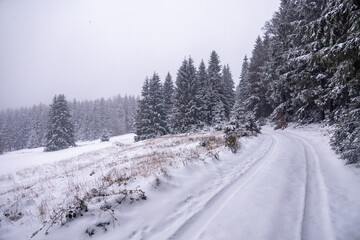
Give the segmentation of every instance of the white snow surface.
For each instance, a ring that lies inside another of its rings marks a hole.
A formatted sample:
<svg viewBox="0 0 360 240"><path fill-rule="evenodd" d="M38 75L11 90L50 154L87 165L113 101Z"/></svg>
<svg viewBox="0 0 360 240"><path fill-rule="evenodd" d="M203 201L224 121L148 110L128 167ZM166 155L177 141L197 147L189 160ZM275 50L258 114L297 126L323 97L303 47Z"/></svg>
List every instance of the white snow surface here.
<svg viewBox="0 0 360 240"><path fill-rule="evenodd" d="M41 147L33 149L25 149L6 153L0 156L0 162L2 166L0 169L0 175L13 173L28 167L32 167L36 165L46 164L73 157L92 151L103 149L112 145L112 143L120 142L124 144L128 144L133 142L134 138L134 134L127 134L125 135L119 136L111 138L109 142L101 142L99 140L80 142L77 143L77 147L70 148L59 151L51 152L44 152L44 147Z"/></svg>
<svg viewBox="0 0 360 240"><path fill-rule="evenodd" d="M78 147L51 153L43 153L41 149L17 151L0 156L2 166L0 174L0 208L1 212L0 239L30 239L33 233L44 225L42 221L48 221L43 230L39 231L32 239L226 239L340 239L353 240L360 239L360 168L345 165L331 149L329 142L329 129L320 125L292 126L284 130L275 131L269 126L263 127L262 134L252 138L242 139L242 148L237 154L233 154L219 144L215 144L210 148L199 147L199 143L203 137L216 136L214 142L221 142L222 132L207 132L166 137L133 143L131 135L117 137L106 143L93 142L83 143ZM56 224L49 229L49 234L44 234L49 225L49 218L52 211L71 201L75 195L80 196L94 188L101 186L103 177L123 174L131 177L127 185L111 186L107 189L115 194L106 197L93 199L88 202L89 211L82 216L63 225ZM113 205L117 190L123 188L144 190L148 200L136 201L132 203L128 201L115 207L112 214L99 209L100 205L105 202ZM22 218L13 222L2 215L6 211L22 212ZM107 221L111 222L106 231L95 224ZM85 232L88 227L95 229L95 234L91 237ZM45 209L46 214L39 214L41 209Z"/></svg>

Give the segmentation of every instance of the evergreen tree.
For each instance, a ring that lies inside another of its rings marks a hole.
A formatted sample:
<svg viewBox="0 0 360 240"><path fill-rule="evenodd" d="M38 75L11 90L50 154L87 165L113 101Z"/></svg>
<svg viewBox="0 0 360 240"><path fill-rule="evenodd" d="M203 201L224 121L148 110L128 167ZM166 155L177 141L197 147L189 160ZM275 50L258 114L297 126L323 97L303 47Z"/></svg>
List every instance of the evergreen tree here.
<svg viewBox="0 0 360 240"><path fill-rule="evenodd" d="M260 127L257 125L255 117L252 111L247 111L244 105L237 99L232 111L230 120L224 129L225 137L225 145L230 148L233 153L236 153L240 146L238 140L240 137L247 136L256 136L260 131Z"/></svg>
<svg viewBox="0 0 360 240"><path fill-rule="evenodd" d="M170 73L169 74L168 72L163 85L164 104L164 105L166 117L166 121L168 122L170 117L173 106L174 85Z"/></svg>
<svg viewBox="0 0 360 240"><path fill-rule="evenodd" d="M267 52L269 41L268 36L265 36L264 42L259 36L256 40L248 70L248 78L250 94L249 98L245 101L246 109L253 112L256 118L267 117L272 111L272 110L266 97L267 89L268 91L269 84L264 76L265 74L265 66L268 59L268 52Z"/></svg>
<svg viewBox="0 0 360 240"><path fill-rule="evenodd" d="M221 130L223 126L223 125L227 120L225 108L226 110L226 108L225 104L221 101L219 101L215 106L213 110L213 124L217 130Z"/></svg>
<svg viewBox="0 0 360 240"><path fill-rule="evenodd" d="M71 117L67 102L64 95L61 94L57 96L54 96L53 101L50 107L49 116L48 127L46 137L46 144L45 151L54 151L67 148L71 146L75 146L74 127L71 121Z"/></svg>
<svg viewBox="0 0 360 240"><path fill-rule="evenodd" d="M142 93L142 98L140 101L138 110L136 118L135 129L136 136L134 140L142 140L159 136L165 135L169 133L168 127L166 121L166 116L164 103L163 86L161 85L159 76L155 72L153 76L150 80L147 78L144 83Z"/></svg>
<svg viewBox="0 0 360 240"><path fill-rule="evenodd" d="M29 115L29 123L28 121L29 126L28 128L29 130L26 147L29 148L37 148L35 147L43 146L44 142L45 132L46 134L47 119L48 107L44 105L41 104L33 106L30 110Z"/></svg>
<svg viewBox="0 0 360 240"><path fill-rule="evenodd" d="M237 104L243 105L244 109L245 107L245 103L248 98L249 100L250 94L250 85L248 81L248 72L249 64L247 56L245 56L243 62L240 77L240 81L236 89L236 100Z"/></svg>
<svg viewBox="0 0 360 240"><path fill-rule="evenodd" d="M1 119L1 134L3 137L4 150L6 151L10 151L18 149L14 141L16 132L13 130L15 129L14 125L16 124L16 120L14 117L14 111L9 109L7 110L1 114L2 118Z"/></svg>
<svg viewBox="0 0 360 240"><path fill-rule="evenodd" d="M133 127L135 114L134 109L136 109L136 105L135 107L134 104L136 101L134 97L132 96L128 97L126 94L124 101L124 109L125 119L124 117L125 125L125 131L126 133L133 132Z"/></svg>
<svg viewBox="0 0 360 240"><path fill-rule="evenodd" d="M200 107L200 111L202 115L201 118L205 125L210 125L211 119L210 111L209 107L212 100L211 101L210 89L211 89L209 84L207 72L205 64L203 60L202 59L197 72L197 78L199 86L197 99L198 98L199 99Z"/></svg>
<svg viewBox="0 0 360 240"><path fill-rule="evenodd" d="M229 120L231 111L235 102L235 98L234 83L230 69L229 65L225 65L223 68L222 73L222 80L224 88L224 100L225 100L224 104L225 112L224 111L225 118L227 121Z"/></svg>
<svg viewBox="0 0 360 240"><path fill-rule="evenodd" d="M168 127L166 121L166 115L164 102L163 87L158 76L155 72L153 76L149 82L149 97L148 101L149 107L149 116L151 131L149 136L150 138L165 135L169 133Z"/></svg>
<svg viewBox="0 0 360 240"><path fill-rule="evenodd" d="M208 87L208 99L211 99L207 108L209 113L209 117L208 115L210 125L215 125L215 118L218 122L220 118L223 122L225 119L221 116L226 116L225 111L225 103L226 103L224 95L224 87L222 83L221 70L220 62L218 54L214 51L211 52L208 68L207 71L209 89ZM216 107L216 112L214 111ZM218 109L221 108L223 109Z"/></svg>
<svg viewBox="0 0 360 240"><path fill-rule="evenodd" d="M261 132L260 131L261 128L257 125L255 116L254 115L252 111L247 111L242 104L241 104L237 101L234 106L228 126L225 128L227 128L229 133L234 132L235 132L237 137L248 136L256 135Z"/></svg>
<svg viewBox="0 0 360 240"><path fill-rule="evenodd" d="M135 132L136 136L135 139L136 141L143 140L148 138L147 136L149 133L150 124L149 119L149 103L148 105L149 97L149 80L150 79L146 78L143 84L142 91L141 96L142 94L142 97L139 101L137 112L135 120Z"/></svg>
<svg viewBox="0 0 360 240"><path fill-rule="evenodd" d="M171 127L174 133L183 133L197 130L202 128L204 124L201 114L200 108L199 89L199 85L198 80L196 76L196 70L194 66L193 61L190 56L189 60L185 59L183 62L177 73L176 86L174 98L174 102L173 113L171 117Z"/></svg>

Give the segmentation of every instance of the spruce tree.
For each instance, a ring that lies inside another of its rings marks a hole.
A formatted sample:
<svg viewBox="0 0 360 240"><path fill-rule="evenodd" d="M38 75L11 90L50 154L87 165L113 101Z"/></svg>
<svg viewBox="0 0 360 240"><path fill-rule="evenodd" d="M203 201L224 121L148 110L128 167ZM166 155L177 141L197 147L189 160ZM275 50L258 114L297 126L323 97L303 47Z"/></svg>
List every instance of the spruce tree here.
<svg viewBox="0 0 360 240"><path fill-rule="evenodd" d="M236 89L236 100L237 104L243 105L244 109L245 107L245 103L248 98L249 100L250 94L250 85L248 81L248 72L249 64L247 56L245 56L243 62L240 77L240 81Z"/></svg>
<svg viewBox="0 0 360 240"><path fill-rule="evenodd" d="M166 120L168 122L170 117L173 106L174 87L174 84L172 80L172 76L168 72L163 85L164 106L165 110Z"/></svg>
<svg viewBox="0 0 360 240"><path fill-rule="evenodd" d="M256 40L248 70L248 78L250 94L249 98L245 101L246 109L253 112L256 118L267 117L272 111L269 103L266 97L269 86L268 80L264 77L265 75L265 67L268 60L268 47L269 41L268 36L264 36L264 42L259 36Z"/></svg>
<svg viewBox="0 0 360 240"><path fill-rule="evenodd" d="M149 107L149 119L151 128L151 132L149 134L149 138L165 135L169 133L169 131L166 120L166 112L164 102L163 87L160 81L158 74L154 73L152 77L149 82L149 97L148 101Z"/></svg>
<svg viewBox="0 0 360 240"><path fill-rule="evenodd" d="M220 62L218 54L213 50L210 56L209 63L207 71L209 88L208 89L209 99L212 100L208 103L209 119L210 125L215 125L217 120L217 122L226 120L223 116L226 116L225 111L225 106L224 87L222 83L221 70ZM216 112L215 110L216 107Z"/></svg>
<svg viewBox="0 0 360 240"><path fill-rule="evenodd" d="M196 70L193 61L190 56L189 59L185 59L182 64L177 73L176 86L174 98L174 103L173 112L171 118L171 127L173 132L178 133L182 133L194 131L201 129L204 125L200 109L199 90L199 85L198 80L196 76Z"/></svg>
<svg viewBox="0 0 360 240"><path fill-rule="evenodd" d="M222 80L224 88L224 106L225 110L224 114L227 121L229 120L231 111L235 102L235 98L234 83L230 69L229 65L225 65L222 70Z"/></svg>
<svg viewBox="0 0 360 240"><path fill-rule="evenodd" d="M203 60L202 59L197 72L197 78L199 86L198 97L198 98L200 102L200 111L202 115L202 120L204 124L209 126L210 124L211 119L209 107L212 100L211 99L210 93L211 93L210 89L209 81L205 64Z"/></svg>
<svg viewBox="0 0 360 240"><path fill-rule="evenodd" d="M163 87L158 76L155 72L151 79L146 78L143 86L142 95L142 99L140 100L138 109L135 121L135 134L137 135L135 138L136 141L141 140L152 138L168 134L169 130L166 121L166 115L164 102Z"/></svg>
<svg viewBox="0 0 360 240"><path fill-rule="evenodd" d="M228 131L234 131L236 132L236 136L240 137L243 136L251 136L260 133L260 129L261 129L256 122L256 119L253 112L251 111L246 110L244 106L237 101L234 106L228 126Z"/></svg>
<svg viewBox="0 0 360 240"><path fill-rule="evenodd" d="M61 94L57 96L54 96L53 101L50 107L49 115L48 126L46 137L46 142L45 151L54 151L67 148L75 145L74 131L74 127L71 121L71 117L67 102L65 96Z"/></svg>
<svg viewBox="0 0 360 240"><path fill-rule="evenodd" d="M150 79L146 78L143 84L141 96L142 96L141 100L139 100L137 112L135 119L135 132L136 136L135 139L136 141L143 140L148 138L147 136L150 130L149 129L150 125L149 118L149 106L148 102L149 98L149 80Z"/></svg>

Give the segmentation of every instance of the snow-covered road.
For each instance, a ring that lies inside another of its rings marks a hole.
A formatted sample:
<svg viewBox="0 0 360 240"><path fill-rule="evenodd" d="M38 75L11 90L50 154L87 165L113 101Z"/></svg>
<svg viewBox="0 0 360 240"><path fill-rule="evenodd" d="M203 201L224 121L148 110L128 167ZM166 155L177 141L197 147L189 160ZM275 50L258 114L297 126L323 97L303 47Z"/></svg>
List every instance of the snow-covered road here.
<svg viewBox="0 0 360 240"><path fill-rule="evenodd" d="M264 130L265 141L271 141L270 145L260 149L265 151L251 168L241 175L237 176L208 202L201 211L187 221L171 238L178 239L227 239L230 233L232 239L334 239L329 214L327 194L316 153L313 148L306 140L295 135Z"/></svg>
<svg viewBox="0 0 360 240"><path fill-rule="evenodd" d="M285 131L275 131L265 127L262 135L255 139L240 152L235 160L232 154L224 152L221 157L225 163L217 169L209 169L210 175L198 174L195 169L187 176L192 176L193 180L187 179L180 180L185 187L179 188L180 192L175 197L172 192L167 198L174 202L163 202L161 209L154 208L151 212L160 214L148 216L151 222L144 223L144 228L133 232L133 239L319 239L359 239L360 233L356 223L360 223L359 204L355 202L360 200L359 177L349 168L343 166L330 149L327 138L320 136L319 131L290 129ZM353 221L351 226L348 221Z"/></svg>

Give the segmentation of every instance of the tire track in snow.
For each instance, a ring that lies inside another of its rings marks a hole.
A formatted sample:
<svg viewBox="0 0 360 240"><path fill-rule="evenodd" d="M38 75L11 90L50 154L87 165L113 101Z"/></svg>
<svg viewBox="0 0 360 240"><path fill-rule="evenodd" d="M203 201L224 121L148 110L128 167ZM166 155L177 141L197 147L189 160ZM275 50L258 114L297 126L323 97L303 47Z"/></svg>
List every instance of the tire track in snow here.
<svg viewBox="0 0 360 240"><path fill-rule="evenodd" d="M237 176L230 182L224 186L217 192L206 202L201 209L194 214L179 227L176 231L169 239L178 239L187 238L187 235L191 236L191 239L197 239L212 221L230 201L234 197L236 193L244 187L257 173L262 166L273 158L275 154L278 144L278 140L276 136L265 133L264 134L271 138L271 144L258 158L254 160L252 164L246 171L241 174ZM216 209L215 211L206 211L211 208Z"/></svg>
<svg viewBox="0 0 360 240"><path fill-rule="evenodd" d="M331 222L329 211L328 196L327 198L326 188L319 164L319 158L313 146L307 142L304 138L290 133L283 133L283 134L296 139L302 146L305 152L305 181L303 210L299 236L301 240L314 239L318 239L331 240L335 239L334 235L332 231Z"/></svg>

